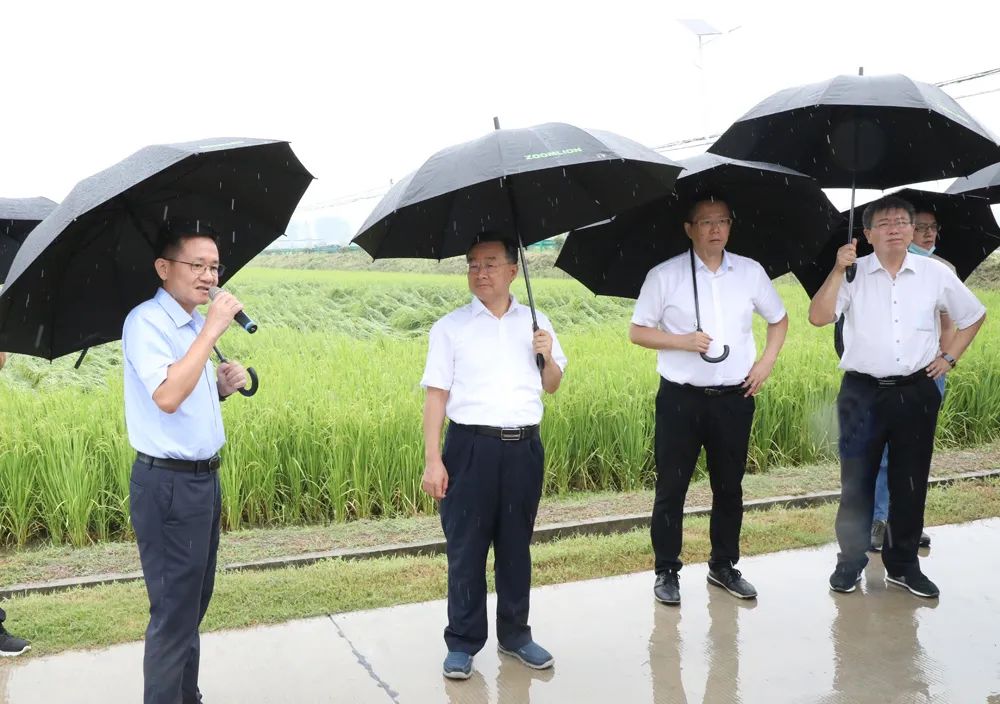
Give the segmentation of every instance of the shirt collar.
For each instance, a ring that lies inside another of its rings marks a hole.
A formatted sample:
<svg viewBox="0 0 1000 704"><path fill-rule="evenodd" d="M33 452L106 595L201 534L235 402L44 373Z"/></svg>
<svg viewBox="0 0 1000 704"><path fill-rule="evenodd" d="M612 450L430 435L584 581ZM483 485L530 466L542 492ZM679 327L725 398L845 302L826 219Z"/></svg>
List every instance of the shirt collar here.
<svg viewBox="0 0 1000 704"><path fill-rule="evenodd" d="M196 310L190 316L164 288L160 287L156 292L154 299L164 310L175 324L177 328L183 327L193 321L199 322L202 318L201 314Z"/></svg>
<svg viewBox="0 0 1000 704"><path fill-rule="evenodd" d="M473 295L471 305L473 315L486 314L492 316L493 314L489 311L479 298ZM518 312L523 306L519 303L514 295L510 293L510 305L506 315Z"/></svg>
<svg viewBox="0 0 1000 704"><path fill-rule="evenodd" d="M871 274L884 269L880 261L875 253L872 253L863 259L868 259L865 274ZM917 256L907 252L899 272L907 270L916 273L916 268L915 264Z"/></svg>
<svg viewBox="0 0 1000 704"><path fill-rule="evenodd" d="M696 269L700 269L714 275L724 270L727 271L732 271L733 267L728 251L724 249L723 252L722 262L719 271L714 272L708 269L704 263L696 253L694 254L696 266Z"/></svg>

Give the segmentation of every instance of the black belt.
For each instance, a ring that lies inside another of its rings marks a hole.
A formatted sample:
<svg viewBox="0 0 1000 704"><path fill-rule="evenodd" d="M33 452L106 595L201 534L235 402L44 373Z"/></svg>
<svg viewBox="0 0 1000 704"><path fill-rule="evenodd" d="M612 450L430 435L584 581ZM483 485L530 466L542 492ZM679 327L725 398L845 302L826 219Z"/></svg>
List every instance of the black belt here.
<svg viewBox="0 0 1000 704"><path fill-rule="evenodd" d="M876 377L858 372L852 371L846 371L845 374L851 377L881 388L891 388L909 385L928 378L925 370L920 370L910 375L904 376L898 376Z"/></svg>
<svg viewBox="0 0 1000 704"><path fill-rule="evenodd" d="M709 396L720 396L737 393L746 393L747 387L740 385L699 386L688 384L681 384L673 382L661 377L662 383L676 388L694 391Z"/></svg>
<svg viewBox="0 0 1000 704"><path fill-rule="evenodd" d="M476 425L465 425L452 422L450 426L464 431L496 438L506 441L517 441L535 438L539 436L539 426L535 425L515 427L500 427Z"/></svg>
<svg viewBox="0 0 1000 704"><path fill-rule="evenodd" d="M164 458L157 458L138 451L135 462L154 468L172 471L193 473L217 471L222 463L219 454L204 460L188 460Z"/></svg>

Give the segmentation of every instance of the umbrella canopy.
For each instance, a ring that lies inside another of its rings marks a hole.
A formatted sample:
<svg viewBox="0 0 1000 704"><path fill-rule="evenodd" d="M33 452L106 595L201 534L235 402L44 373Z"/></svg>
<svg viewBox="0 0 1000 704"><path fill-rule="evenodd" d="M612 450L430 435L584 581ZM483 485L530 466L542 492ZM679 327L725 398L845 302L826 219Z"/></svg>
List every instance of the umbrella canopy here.
<svg viewBox="0 0 1000 704"><path fill-rule="evenodd" d="M56 207L56 203L43 197L16 199L0 198L0 285L3 284L15 255L29 232Z"/></svg>
<svg viewBox="0 0 1000 704"><path fill-rule="evenodd" d="M691 203L699 197L714 195L727 201L733 216L733 227L727 250L752 258L761 263L772 278L788 272L793 267L813 260L840 220L840 216L813 179L799 172L772 164L742 161L705 153L679 162L686 168L675 184L675 194L624 213L610 220L571 232L556 262L557 266L576 278L597 294L637 298L646 274L653 266L690 248L691 243L682 226Z"/></svg>
<svg viewBox="0 0 1000 704"><path fill-rule="evenodd" d="M285 141L227 138L147 147L109 168L80 182L51 214L29 234L14 260L0 300L0 348L50 359L120 338L123 321L132 307L153 295L160 282L153 268L164 225L182 220L208 224L219 236L220 257L228 278L282 233L312 178Z"/></svg>
<svg viewBox="0 0 1000 704"><path fill-rule="evenodd" d="M992 203L1000 203L1000 163L995 163L980 170L966 177L958 178L945 192L952 194L962 194L985 197Z"/></svg>
<svg viewBox="0 0 1000 704"><path fill-rule="evenodd" d="M767 161L784 165L814 176L822 187L886 188L892 186L969 174L1000 159L997 137L968 114L955 100L937 87L901 75L867 76L842 75L822 82L782 90L764 100L728 128L708 151L735 158Z"/></svg>
<svg viewBox="0 0 1000 704"><path fill-rule="evenodd" d="M941 228L935 253L953 265L960 279L965 280L981 262L1000 245L1000 229L987 200L974 196L933 192L916 189L905 189L892 193L913 204L917 211L933 212ZM810 296L814 296L833 268L837 251L847 239L846 222L829 239L813 262L793 267L794 273ZM866 204L855 208L855 227L853 236L858 238L858 255L862 256L873 252L863 233L862 214Z"/></svg>
<svg viewBox="0 0 1000 704"><path fill-rule="evenodd" d="M609 132L584 129L561 123L549 123L527 128L496 130L481 138L441 150L390 189L352 240L375 258L394 257L447 258L465 253L479 233L496 231L526 245L598 220L669 193L681 167L666 157L631 140Z"/></svg>

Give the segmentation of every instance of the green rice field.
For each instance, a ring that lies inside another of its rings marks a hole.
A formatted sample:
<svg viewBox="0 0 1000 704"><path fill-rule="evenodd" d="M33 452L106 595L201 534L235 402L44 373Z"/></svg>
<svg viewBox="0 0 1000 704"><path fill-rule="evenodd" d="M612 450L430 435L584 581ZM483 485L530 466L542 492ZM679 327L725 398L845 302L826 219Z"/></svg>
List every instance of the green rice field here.
<svg viewBox="0 0 1000 704"><path fill-rule="evenodd" d="M438 317L469 300L464 276L261 268L243 270L230 286L261 326L252 338L234 327L219 345L230 356L256 368L261 378L260 392L252 399L235 398L222 406L229 438L223 453L223 518L226 529L339 521L360 517L409 515L433 510L433 502L419 491L423 464L420 382L429 327ZM90 352L80 371L72 368L75 357L48 362L14 354L0 377L0 543L21 545L38 539L79 544L128 536L128 478L132 457L123 421L120 344L116 342ZM543 433L547 457L546 492L631 489L652 485L653 398L656 390L655 354L626 341L632 301L596 297L571 279L538 279L534 286L537 305L551 317L570 362L561 390L547 399ZM792 318L789 337L774 373L758 401L750 454L750 471L766 471L771 466L814 462L833 457L836 427L833 402L839 377L831 341L832 328L813 329L806 320L807 297L797 284L778 285ZM940 419L938 441L941 446L973 445L1000 436L1000 335L989 321L950 379L947 400ZM998 294L984 290L980 296L991 310L997 310ZM526 302L520 279L514 293Z"/></svg>

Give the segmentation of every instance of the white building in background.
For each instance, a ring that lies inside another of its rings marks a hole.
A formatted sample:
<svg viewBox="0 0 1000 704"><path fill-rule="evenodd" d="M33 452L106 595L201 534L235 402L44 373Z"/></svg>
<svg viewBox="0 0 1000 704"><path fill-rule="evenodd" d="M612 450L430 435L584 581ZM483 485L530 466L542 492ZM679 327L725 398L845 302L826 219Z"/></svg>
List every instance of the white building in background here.
<svg viewBox="0 0 1000 704"><path fill-rule="evenodd" d="M305 204L295 211L286 231L286 236L280 238L267 248L271 250L290 249L308 249L332 245L347 245L363 223L378 199L366 199L347 203L317 206Z"/></svg>

